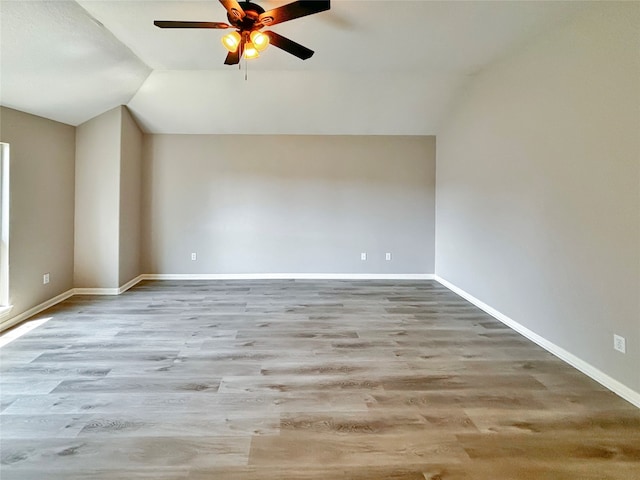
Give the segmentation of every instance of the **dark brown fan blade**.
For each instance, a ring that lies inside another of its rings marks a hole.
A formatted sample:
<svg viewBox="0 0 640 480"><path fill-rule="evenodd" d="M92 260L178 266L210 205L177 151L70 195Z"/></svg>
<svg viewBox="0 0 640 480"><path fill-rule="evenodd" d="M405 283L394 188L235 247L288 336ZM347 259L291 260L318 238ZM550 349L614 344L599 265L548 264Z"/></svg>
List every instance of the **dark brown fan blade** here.
<svg viewBox="0 0 640 480"><path fill-rule="evenodd" d="M164 28L187 28L210 29L225 29L232 27L226 23L220 22L211 22L189 21L157 21L157 20L153 22L157 27Z"/></svg>
<svg viewBox="0 0 640 480"><path fill-rule="evenodd" d="M269 26L305 16L325 11L330 9L330 0L301 0L264 12L259 17L259 22L265 26Z"/></svg>
<svg viewBox="0 0 640 480"><path fill-rule="evenodd" d="M245 17L245 12L239 4L237 0L219 0L220 2L227 11L229 16L234 19L240 21Z"/></svg>
<svg viewBox="0 0 640 480"><path fill-rule="evenodd" d="M269 38L271 44L303 60L305 60L313 56L314 52L306 47L276 33L271 31L266 31L264 32Z"/></svg>
<svg viewBox="0 0 640 480"><path fill-rule="evenodd" d="M235 65L239 63L240 61L240 48L239 48L234 52L229 52L225 60L224 64L229 65Z"/></svg>

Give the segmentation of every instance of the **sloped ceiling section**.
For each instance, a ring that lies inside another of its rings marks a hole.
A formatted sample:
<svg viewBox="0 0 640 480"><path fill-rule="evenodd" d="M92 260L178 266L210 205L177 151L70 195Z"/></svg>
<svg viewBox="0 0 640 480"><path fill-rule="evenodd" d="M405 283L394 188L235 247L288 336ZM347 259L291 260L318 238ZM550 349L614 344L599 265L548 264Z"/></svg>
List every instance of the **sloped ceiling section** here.
<svg viewBox="0 0 640 480"><path fill-rule="evenodd" d="M69 124L77 125L118 105L127 103L149 75L152 70L107 29L93 19L78 3L67 1L9 1L1 0L0 5L1 24L0 95L2 105Z"/></svg>
<svg viewBox="0 0 640 480"><path fill-rule="evenodd" d="M348 72L302 71L249 71L249 82L238 72L210 71L173 71L154 71L129 104L140 125L147 131L162 133L277 134L305 134L420 135L435 131L440 117L463 78L452 75L434 75L415 77L400 73L371 73L366 75Z"/></svg>
<svg viewBox="0 0 640 480"><path fill-rule="evenodd" d="M0 1L2 17L2 61L1 100L4 105L76 125L120 104L128 105L143 128L152 133L309 134L435 134L443 114L467 78L505 54L584 8L588 2L373 0L333 0L329 11L273 26L273 30L316 51L312 58L304 62L272 46L248 64L248 81L243 70L222 64L226 53L220 42L224 30L158 29L152 20L183 20L226 21L226 12L218 0L150 0ZM253 0L268 10L293 0Z"/></svg>

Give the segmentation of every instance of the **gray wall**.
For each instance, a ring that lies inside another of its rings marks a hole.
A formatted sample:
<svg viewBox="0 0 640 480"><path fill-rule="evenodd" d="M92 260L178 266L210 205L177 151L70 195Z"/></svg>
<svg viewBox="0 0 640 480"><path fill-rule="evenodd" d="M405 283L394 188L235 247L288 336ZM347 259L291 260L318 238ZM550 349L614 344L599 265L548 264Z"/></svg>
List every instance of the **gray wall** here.
<svg viewBox="0 0 640 480"><path fill-rule="evenodd" d="M435 137L377 136L277 136L145 135L144 166L146 272L157 273L434 273L434 207ZM394 254L391 262L384 261L385 251ZM360 252L367 252L370 260L360 261ZM190 261L192 251L198 254L197 262Z"/></svg>
<svg viewBox="0 0 640 480"><path fill-rule="evenodd" d="M121 128L121 107L117 107L77 127L76 142L76 178L75 255L75 286L86 288L113 288L119 286L119 227Z"/></svg>
<svg viewBox="0 0 640 480"><path fill-rule="evenodd" d="M636 391L640 391L640 149L640 62L639 3L594 6L569 24L547 34L522 51L479 74L468 86L455 110L438 134L437 177L436 273L516 321L601 370ZM613 351L613 332L627 337L627 355Z"/></svg>
<svg viewBox="0 0 640 480"><path fill-rule="evenodd" d="M77 127L76 152L75 286L81 288L115 288L123 285L140 274L141 223L142 133L125 107L119 106Z"/></svg>
<svg viewBox="0 0 640 480"><path fill-rule="evenodd" d="M126 108L122 107L121 112L121 142L120 175L119 228L119 285L122 286L142 273L140 256L141 246L141 217L142 141L143 137L142 133Z"/></svg>
<svg viewBox="0 0 640 480"><path fill-rule="evenodd" d="M0 106L0 140L10 144L10 250L9 301L14 307L9 316L13 317L72 288L73 284L74 216L74 155L75 131L74 127ZM50 272L50 283L43 286L42 275Z"/></svg>

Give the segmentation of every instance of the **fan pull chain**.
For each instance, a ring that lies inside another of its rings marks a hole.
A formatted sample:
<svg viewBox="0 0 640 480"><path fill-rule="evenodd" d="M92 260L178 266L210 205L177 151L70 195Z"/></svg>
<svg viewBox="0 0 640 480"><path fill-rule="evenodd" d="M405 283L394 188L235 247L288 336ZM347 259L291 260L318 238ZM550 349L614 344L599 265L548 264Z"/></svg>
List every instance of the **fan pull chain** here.
<svg viewBox="0 0 640 480"><path fill-rule="evenodd" d="M248 81L248 60L245 56L245 81Z"/></svg>

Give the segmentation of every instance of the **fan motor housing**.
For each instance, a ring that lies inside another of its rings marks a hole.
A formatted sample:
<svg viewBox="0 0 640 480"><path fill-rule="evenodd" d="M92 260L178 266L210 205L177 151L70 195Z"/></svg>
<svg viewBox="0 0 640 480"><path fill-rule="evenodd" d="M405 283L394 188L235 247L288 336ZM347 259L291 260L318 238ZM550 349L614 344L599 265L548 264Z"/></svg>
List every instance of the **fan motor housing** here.
<svg viewBox="0 0 640 480"><path fill-rule="evenodd" d="M227 17L230 23L241 30L251 30L256 22L258 21L260 14L265 12L264 8L252 2L239 2L240 7L245 11L245 18L241 18L240 12L233 10L227 13Z"/></svg>

